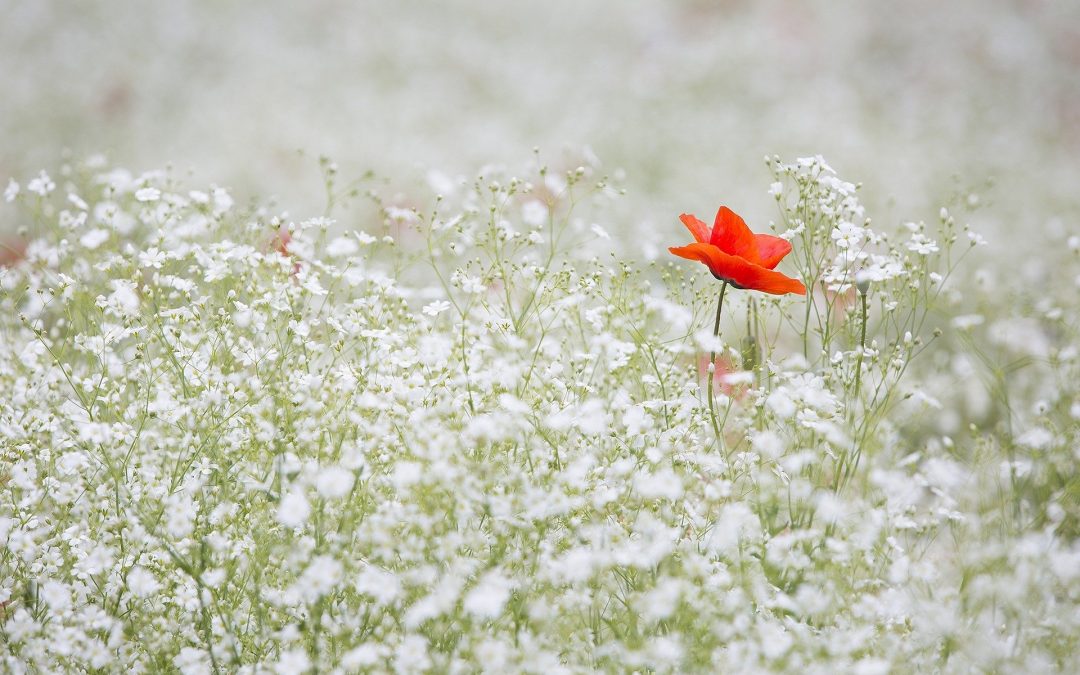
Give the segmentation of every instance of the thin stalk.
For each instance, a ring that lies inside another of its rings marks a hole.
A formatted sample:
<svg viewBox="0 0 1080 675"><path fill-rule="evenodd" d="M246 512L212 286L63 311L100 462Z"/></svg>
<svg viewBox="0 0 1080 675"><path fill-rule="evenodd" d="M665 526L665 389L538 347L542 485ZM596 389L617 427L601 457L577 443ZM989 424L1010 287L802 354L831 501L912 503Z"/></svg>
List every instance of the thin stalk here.
<svg viewBox="0 0 1080 675"><path fill-rule="evenodd" d="M709 367L707 368L708 390L708 402L711 422L718 441L723 444L719 425L717 419L714 398L715 361L716 357L715 348L710 352ZM724 299L728 282L724 281L722 285L719 297L713 332L714 338L718 338L719 334L720 322Z"/></svg>
<svg viewBox="0 0 1080 675"><path fill-rule="evenodd" d="M867 411L863 409L864 420L862 437L854 439L850 454L842 457L836 468L835 491L838 492L853 473L859 462L861 454L861 447L865 439L868 428L865 423ZM861 305L861 321L859 350L856 365L853 406L858 404L860 399L861 379L861 370L865 352L867 319L867 294L860 290L859 294Z"/></svg>
<svg viewBox="0 0 1080 675"><path fill-rule="evenodd" d="M856 401L858 398L860 390L861 376L861 370L864 356L866 340L867 318L867 298L866 293L860 291L861 309L860 350L857 360L854 389Z"/></svg>

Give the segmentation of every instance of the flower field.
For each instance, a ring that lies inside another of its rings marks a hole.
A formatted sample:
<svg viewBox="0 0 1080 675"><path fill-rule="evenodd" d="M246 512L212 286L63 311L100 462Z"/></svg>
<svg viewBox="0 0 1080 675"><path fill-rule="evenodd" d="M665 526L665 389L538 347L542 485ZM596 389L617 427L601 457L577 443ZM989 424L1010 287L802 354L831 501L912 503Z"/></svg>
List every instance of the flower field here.
<svg viewBox="0 0 1080 675"><path fill-rule="evenodd" d="M964 4L940 11L939 72L900 45L915 33L917 9L836 14L820 3L770 2L755 8L691 2L566 10L566 16L456 2L450 9L323 3L272 18L247 5L179 3L138 18L75 3L69 16L50 4L16 4L0 52L32 66L0 75L0 127L13 143L0 153L0 652L0 672L448 673L1036 673L1080 671L1080 209L1071 191L1080 94L1064 75L1075 23L1066 9ZM263 66L278 73L303 64L343 113L282 97L279 109L256 62L267 37L282 47ZM136 48L156 41L159 57L138 61L115 45L100 52L103 73L81 85L77 63L100 44L80 27L97 26ZM369 25L355 43L343 27L374 16L395 29L397 53ZM558 34L566 45L537 71L526 50ZM60 110L32 69L69 84L70 105ZM247 22L227 50L196 27L224 31ZM264 113L223 95L248 83ZM911 82L910 94L880 106L888 82ZM203 67L193 53L227 65L209 89ZM858 37L826 54L813 46L849 31ZM291 142L314 153L337 149L318 161L282 150ZM753 37L777 37L777 51L763 57ZM391 84L397 70L424 86ZM894 26L897 42L870 48ZM178 170L172 159L211 167ZM457 88L464 63L474 78Z"/></svg>

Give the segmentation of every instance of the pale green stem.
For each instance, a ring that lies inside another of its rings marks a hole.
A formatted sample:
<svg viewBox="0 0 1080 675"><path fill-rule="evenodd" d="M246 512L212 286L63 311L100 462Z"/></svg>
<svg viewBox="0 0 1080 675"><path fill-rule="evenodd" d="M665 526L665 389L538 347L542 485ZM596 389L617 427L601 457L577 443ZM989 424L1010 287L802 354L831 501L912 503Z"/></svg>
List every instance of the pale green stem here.
<svg viewBox="0 0 1080 675"><path fill-rule="evenodd" d="M711 422L718 441L723 445L720 429L716 414L714 398L714 386L716 353L715 349L710 352L709 367L707 368L708 390L708 402ZM714 329L713 334L715 338L719 337L720 322L724 299L728 282L724 281L721 288L714 325Z"/></svg>

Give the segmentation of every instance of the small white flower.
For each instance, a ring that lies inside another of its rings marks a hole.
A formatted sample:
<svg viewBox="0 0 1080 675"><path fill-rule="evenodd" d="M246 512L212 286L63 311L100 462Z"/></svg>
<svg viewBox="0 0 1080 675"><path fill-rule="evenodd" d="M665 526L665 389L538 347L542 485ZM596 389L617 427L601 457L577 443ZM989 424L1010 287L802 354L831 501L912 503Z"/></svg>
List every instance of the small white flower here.
<svg viewBox="0 0 1080 675"><path fill-rule="evenodd" d="M9 179L9 182L4 192L4 197L6 202L12 202L20 192L20 184L13 179Z"/></svg>
<svg viewBox="0 0 1080 675"><path fill-rule="evenodd" d="M142 252L138 255L140 267L151 267L155 269L160 269L167 258L166 254L156 247L152 247Z"/></svg>
<svg viewBox="0 0 1080 675"><path fill-rule="evenodd" d="M500 615L510 595L513 586L509 580L495 569L486 573L479 582L464 598L463 605L465 611L479 618L486 619L494 619Z"/></svg>
<svg viewBox="0 0 1080 675"><path fill-rule="evenodd" d="M535 227L539 227L547 222L549 213L548 208L542 201L533 199L525 203L522 208L522 221L526 224Z"/></svg>
<svg viewBox="0 0 1080 675"><path fill-rule="evenodd" d="M310 325L305 321L289 320L289 327L298 337L307 338L310 334Z"/></svg>
<svg viewBox="0 0 1080 675"><path fill-rule="evenodd" d="M45 171L41 171L38 177L30 180L27 184L27 190L43 197L49 194L55 189L56 185Z"/></svg>
<svg viewBox="0 0 1080 675"><path fill-rule="evenodd" d="M419 481L422 475L422 468L419 463L410 461L398 462L395 467L391 477L391 481L399 490L404 489L414 484Z"/></svg>
<svg viewBox="0 0 1080 675"><path fill-rule="evenodd" d="M986 318L979 314L969 314L954 317L952 321L953 326L960 330L969 330L984 323Z"/></svg>
<svg viewBox="0 0 1080 675"><path fill-rule="evenodd" d="M212 672L212 664L207 653L202 650L191 647L183 647L177 655L173 658L172 663L180 672L183 675L204 675Z"/></svg>
<svg viewBox="0 0 1080 675"><path fill-rule="evenodd" d="M77 208L81 211L89 211L89 205L81 198L77 195L73 193L68 193L68 201Z"/></svg>
<svg viewBox="0 0 1080 675"><path fill-rule="evenodd" d="M329 466L320 470L315 480L316 491L323 497L334 499L346 496L353 487L355 480L354 473L340 466Z"/></svg>
<svg viewBox="0 0 1080 675"><path fill-rule="evenodd" d="M152 202L160 199L161 193L159 189L152 187L145 187L136 191L135 196L136 199L141 202Z"/></svg>
<svg viewBox="0 0 1080 675"><path fill-rule="evenodd" d="M274 672L278 675L301 675L309 671L312 665L310 659L307 654L303 649L292 649L282 653L278 661L274 666Z"/></svg>
<svg viewBox="0 0 1080 675"><path fill-rule="evenodd" d="M39 593L40 597L48 604L53 613L60 614L70 610L72 606L71 592L68 586L54 580L49 580L41 585Z"/></svg>
<svg viewBox="0 0 1080 675"><path fill-rule="evenodd" d="M398 207L391 206L386 208L386 214L390 220L400 224L413 225L419 223L420 218L414 210Z"/></svg>
<svg viewBox="0 0 1080 675"><path fill-rule="evenodd" d="M294 488L284 495L279 504L277 512L277 521L288 527L297 528L303 526L308 520L311 514L311 506L306 496L300 488Z"/></svg>
<svg viewBox="0 0 1080 675"><path fill-rule="evenodd" d="M329 555L320 555L315 557L300 577L298 584L301 593L307 601L312 602L332 592L342 579L343 569L342 563Z"/></svg>
<svg viewBox="0 0 1080 675"><path fill-rule="evenodd" d="M213 211L214 216L219 217L223 215L232 208L234 201L230 194L224 188L216 187L212 190L213 204Z"/></svg>
<svg viewBox="0 0 1080 675"><path fill-rule="evenodd" d="M109 231L101 228L94 228L86 232L80 237L79 242L84 248L91 250L96 249L108 239L110 235Z"/></svg>
<svg viewBox="0 0 1080 675"><path fill-rule="evenodd" d="M157 593L161 586L154 575L143 567L136 565L127 573L127 588L137 597L144 598Z"/></svg>
<svg viewBox="0 0 1080 675"><path fill-rule="evenodd" d="M668 467L664 467L652 474L643 473L636 476L634 480L634 488L644 499L662 499L675 500L682 496L684 489L683 483L678 474Z"/></svg>
<svg viewBox="0 0 1080 675"><path fill-rule="evenodd" d="M365 643L345 653L342 658L341 665L349 669L356 669L358 670L374 666L385 657L386 647L383 645L371 643Z"/></svg>
<svg viewBox="0 0 1080 675"><path fill-rule="evenodd" d="M908 249L921 255L928 255L939 250L937 243L930 239L920 232L916 232L912 236L907 245Z"/></svg>
<svg viewBox="0 0 1080 675"><path fill-rule="evenodd" d="M111 283L114 289L108 300L110 305L114 307L124 315L132 316L138 313L140 306L140 299L134 283L130 281L121 279L115 279Z"/></svg>
<svg viewBox="0 0 1080 675"><path fill-rule="evenodd" d="M347 257L356 254L359 250L359 245L356 239L348 236L339 236L332 240L328 246L327 251L331 257L340 258Z"/></svg>
<svg viewBox="0 0 1080 675"><path fill-rule="evenodd" d="M449 302L440 300L441 301L436 301L424 306L421 311L426 315L434 317L448 310L451 306Z"/></svg>

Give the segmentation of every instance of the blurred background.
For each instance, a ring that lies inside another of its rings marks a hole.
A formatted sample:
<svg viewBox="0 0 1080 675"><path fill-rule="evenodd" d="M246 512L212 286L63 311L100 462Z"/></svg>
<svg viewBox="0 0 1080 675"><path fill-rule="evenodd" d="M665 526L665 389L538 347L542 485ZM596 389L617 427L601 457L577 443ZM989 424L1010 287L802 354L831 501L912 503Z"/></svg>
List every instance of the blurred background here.
<svg viewBox="0 0 1080 675"><path fill-rule="evenodd" d="M762 156L822 154L845 178L865 183L864 201L875 219L933 218L939 204L975 188L995 207L985 211L983 227L997 233L1074 228L1080 179L1080 3L1069 0L914 0L903 2L751 0L550 0L544 3L308 0L304 2L237 0L0 0L0 181L57 166L65 149L77 157L102 151L113 162L137 171L167 166L231 188L241 199L274 197L296 217L320 213L324 204L317 156L336 160L345 179L372 170L383 176L421 180L429 169L468 176L489 162L524 171L537 145L551 166L574 167L582 153L596 153L605 172L625 171L631 227L681 232L673 214L688 210L709 217L722 200L754 221L775 216Z"/></svg>

